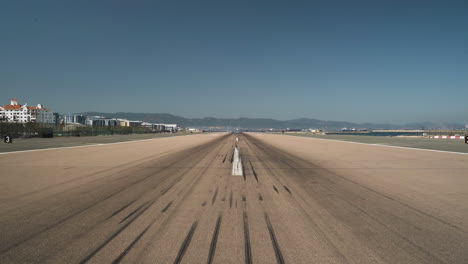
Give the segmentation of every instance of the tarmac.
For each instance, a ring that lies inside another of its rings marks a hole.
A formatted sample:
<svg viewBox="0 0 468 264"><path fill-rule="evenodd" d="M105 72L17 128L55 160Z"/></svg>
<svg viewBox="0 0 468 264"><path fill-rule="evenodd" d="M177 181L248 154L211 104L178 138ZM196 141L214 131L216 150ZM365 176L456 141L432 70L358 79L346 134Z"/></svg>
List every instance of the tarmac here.
<svg viewBox="0 0 468 264"><path fill-rule="evenodd" d="M0 154L0 263L468 263L468 155L290 136L249 133L239 134L217 133L155 139L131 142ZM242 160L243 176L232 176L232 163L236 143Z"/></svg>

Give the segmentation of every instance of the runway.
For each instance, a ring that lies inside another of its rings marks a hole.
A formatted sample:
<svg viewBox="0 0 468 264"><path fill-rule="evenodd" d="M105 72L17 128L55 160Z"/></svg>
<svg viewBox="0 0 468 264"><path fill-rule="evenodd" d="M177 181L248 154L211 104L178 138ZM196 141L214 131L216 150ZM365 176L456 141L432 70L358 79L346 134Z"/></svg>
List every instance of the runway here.
<svg viewBox="0 0 468 264"><path fill-rule="evenodd" d="M468 263L468 156L462 155L361 145L307 138L247 133L239 134L221 133L157 139L139 142L8 154L0 156L0 263ZM232 162L237 144L242 162L243 176L232 176Z"/></svg>

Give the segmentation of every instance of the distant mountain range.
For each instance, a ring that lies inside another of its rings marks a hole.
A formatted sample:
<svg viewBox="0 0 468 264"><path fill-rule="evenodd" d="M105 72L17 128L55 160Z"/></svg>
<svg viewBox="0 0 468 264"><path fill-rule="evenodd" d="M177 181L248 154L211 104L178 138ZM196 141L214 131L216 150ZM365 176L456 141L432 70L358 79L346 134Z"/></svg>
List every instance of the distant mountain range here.
<svg viewBox="0 0 468 264"><path fill-rule="evenodd" d="M412 123L403 125L387 124L363 123L357 123L342 121L329 121L307 118L302 118L285 121L265 118L214 118L210 117L200 118L187 118L166 113L133 113L123 112L113 113L91 112L84 112L83 115L90 116L102 116L110 118L118 118L132 120L139 120L152 123L174 123L184 127L231 127L250 128L254 129L265 128L283 129L290 128L301 129L312 128L317 129L338 130L342 128L355 128L359 129L363 128L372 129L463 129L465 125L456 123L436 123L430 122Z"/></svg>

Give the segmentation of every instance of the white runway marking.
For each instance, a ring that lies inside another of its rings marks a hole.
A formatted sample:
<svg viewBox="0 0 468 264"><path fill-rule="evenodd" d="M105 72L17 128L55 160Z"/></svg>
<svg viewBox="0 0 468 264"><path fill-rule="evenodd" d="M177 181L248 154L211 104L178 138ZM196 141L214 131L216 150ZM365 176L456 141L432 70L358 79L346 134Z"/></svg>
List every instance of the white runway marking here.
<svg viewBox="0 0 468 264"><path fill-rule="evenodd" d="M243 176L243 171L241 159L239 155L239 149L236 147L235 147L233 160L232 167L232 175L235 176Z"/></svg>

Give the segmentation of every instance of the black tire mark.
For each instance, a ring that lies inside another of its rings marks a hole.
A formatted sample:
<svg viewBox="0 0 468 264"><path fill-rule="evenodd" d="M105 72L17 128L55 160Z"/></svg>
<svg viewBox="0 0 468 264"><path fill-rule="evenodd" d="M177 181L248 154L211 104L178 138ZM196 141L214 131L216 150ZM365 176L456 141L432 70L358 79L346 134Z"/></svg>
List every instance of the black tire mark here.
<svg viewBox="0 0 468 264"><path fill-rule="evenodd" d="M133 162L129 162L117 166L111 169L106 169L94 172L94 173L84 175L80 177L54 185L48 186L44 188L14 196L4 200L0 200L0 202L4 203L11 200L17 199L17 198L29 195L47 190L51 188L53 188L77 181L87 178L91 177L95 177L98 175L103 174L115 169L120 168L124 168L129 165L135 163ZM168 152L163 152L159 154L150 156L150 157L144 159L142 160L147 160L151 163L151 159L156 157L167 153L172 152L173 151L166 151ZM99 178L95 180L89 182L89 183L93 183L102 179L109 176L104 176L103 178ZM131 169L131 168L123 170L123 172L132 170ZM148 163L144 161L140 164L145 164ZM67 190L67 192L69 191L71 190Z"/></svg>
<svg viewBox="0 0 468 264"><path fill-rule="evenodd" d="M218 188L220 187L217 187L213 196L212 201L212 206L216 200L218 192Z"/></svg>
<svg viewBox="0 0 468 264"><path fill-rule="evenodd" d="M255 178L258 184L258 182L259 182L257 174L255 170L252 165L251 161L249 159L249 163L251 167L251 169Z"/></svg>
<svg viewBox="0 0 468 264"><path fill-rule="evenodd" d="M224 163L226 159L227 155L226 155L223 160L222 163Z"/></svg>
<svg viewBox="0 0 468 264"><path fill-rule="evenodd" d="M194 221L181 246L177 255L176 259L174 260L174 264L178 264L181 263L183 257L189 246L194 233L197 227L198 223L198 221Z"/></svg>
<svg viewBox="0 0 468 264"><path fill-rule="evenodd" d="M291 196L292 194L288 187L284 185L283 186L284 188Z"/></svg>
<svg viewBox="0 0 468 264"><path fill-rule="evenodd" d="M121 208L113 213L112 215L105 219L107 220L114 216L118 214L129 206L137 200L134 200L132 201Z"/></svg>
<svg viewBox="0 0 468 264"><path fill-rule="evenodd" d="M331 171L327 169L323 170L329 173L334 176L339 180L347 181L353 184L370 192L372 192L380 196L405 207L412 209L421 214L443 223L454 228L463 233L468 233L457 226L454 225L424 212L407 204L403 203L384 193L381 193L368 187L368 186L361 184ZM417 244L398 231L390 227L385 223L361 208L348 199L344 199L341 197L337 197L340 199L349 204L356 209L360 211L368 217L372 219L378 223L384 226L393 233L412 245L416 247L423 252L442 263L443 261L439 259L439 258ZM283 155L277 155L279 161L280 161L291 169L299 173L300 176L304 174L297 168L300 166L295 166L290 164L285 161L287 161L293 164L298 164L298 161L317 167L319 167L310 162L289 154L286 158L282 151L281 154ZM262 147L263 151L267 151L270 153L281 153L276 149L269 145L263 145ZM337 253L344 259L345 258L338 249L337 249L330 240L330 244L333 245ZM333 193L334 191L330 188L324 185L321 185L326 189ZM336 184L336 180L327 180L332 184ZM315 182L310 182L315 184L319 184L321 183ZM362 199L359 195L358 197Z"/></svg>
<svg viewBox="0 0 468 264"><path fill-rule="evenodd" d="M274 230L269 217L267 213L265 212L264 214L266 223L269 231L270 236L277 261L278 264L284 264L285 262L283 257L277 240L275 235Z"/></svg>
<svg viewBox="0 0 468 264"><path fill-rule="evenodd" d="M274 190L278 193L279 193L279 192L275 185L273 185Z"/></svg>
<svg viewBox="0 0 468 264"><path fill-rule="evenodd" d="M243 160L241 159L242 172L244 180L245 181L246 181L246 177L245 166Z"/></svg>
<svg viewBox="0 0 468 264"><path fill-rule="evenodd" d="M246 202L246 197L244 193L242 196L242 201Z"/></svg>
<svg viewBox="0 0 468 264"><path fill-rule="evenodd" d="M208 203L205 201L200 205L203 207Z"/></svg>
<svg viewBox="0 0 468 264"><path fill-rule="evenodd" d="M93 251L85 258L81 261L80 260L80 264L83 264L87 262L93 257L103 248L109 243L116 237L140 216L145 212L152 206L155 201L153 201L142 210L136 214L134 218L133 218L124 225L119 229L109 238L97 248Z"/></svg>
<svg viewBox="0 0 468 264"><path fill-rule="evenodd" d="M193 153L202 153L206 150L211 148L215 146L225 138L228 136L226 136L214 141L207 145L200 146L192 148L194 152L189 155L185 155L181 158L165 166L161 167L159 171L157 171L153 174L148 175L143 177L124 186L118 188L109 194L103 197L98 201L88 205L74 212L62 219L56 222L49 226L37 231L5 248L0 249L0 255L18 246L26 241L35 237L63 223L93 207L104 202L128 189L149 178L155 175L163 172L179 162L193 156ZM169 153L172 151L168 151L154 156L159 156L165 153ZM117 179L118 180L128 177L127 176L123 176ZM199 160L203 159L207 155L203 155ZM117 168L124 167L125 163L124 165L116 167ZM108 171L106 169L97 173ZM167 177L162 179L165 180L169 178ZM101 178L95 181L102 180ZM187 171L182 174L188 173ZM130 170L124 170L129 172Z"/></svg>
<svg viewBox="0 0 468 264"><path fill-rule="evenodd" d="M148 202L146 202L144 203L135 209L129 214L118 223L120 223L124 222L126 220L136 213L138 211L145 206Z"/></svg>
<svg viewBox="0 0 468 264"><path fill-rule="evenodd" d="M128 253L142 237L154 223L155 222L153 222L144 229L132 242L112 263L115 264L119 264Z"/></svg>
<svg viewBox="0 0 468 264"><path fill-rule="evenodd" d="M29 237L28 239L37 235L43 232L51 229L57 225L66 221L74 216L78 214L79 213L75 213L71 216L69 216L50 227L48 227L44 230L42 230ZM73 237L77 238L77 239L82 237L86 234L88 234L92 232L93 231L89 229ZM2 252L5 252L11 249L16 247L25 241L26 239L24 240L19 242L15 244L7 249L2 250ZM153 203L158 200L160 196L158 196L153 198ZM163 167L161 167L165 169L171 166L169 166L169 164L168 166ZM134 218L138 218L141 214L139 214ZM185 175L188 172L186 171L182 173ZM100 203L104 201L101 200L96 203ZM38 262L43 262L43 261L39 259ZM202 158L206 157L208 155L204 155ZM97 225L96 224L91 227L93 228ZM82 209L84 210L80 210L81 212L87 209ZM115 193L114 192L111 196L115 195ZM89 206L91 207L97 204L95 203L96 204ZM145 211L149 208L145 208L144 211ZM151 206L152 205L147 206L150 208ZM109 196L105 196L108 197L105 199L109 198ZM198 151L196 152L200 152L202 151ZM186 195L183 196L186 197Z"/></svg>
<svg viewBox="0 0 468 264"><path fill-rule="evenodd" d="M244 211L243 214L244 235L244 239L245 257L245 263L247 264L251 264L252 262L252 254L251 249L250 238L248 222L248 217L246 211Z"/></svg>
<svg viewBox="0 0 468 264"><path fill-rule="evenodd" d="M213 262L217 244L218 237L220 229L222 217L222 216L221 212L218 217L213 235L210 246L208 259L207 263L210 264Z"/></svg>
<svg viewBox="0 0 468 264"><path fill-rule="evenodd" d="M172 205L173 201L169 202L161 211L163 213L167 211L171 205Z"/></svg>
<svg viewBox="0 0 468 264"><path fill-rule="evenodd" d="M233 194L231 190L229 202L230 206L229 204L230 208L232 208L233 196Z"/></svg>
<svg viewBox="0 0 468 264"><path fill-rule="evenodd" d="M289 157L285 157L285 153L275 148L276 149L270 148L272 147L266 148L267 145L265 143L261 144L257 143L256 139L249 136L249 140L255 140L250 143L256 146L258 151L257 157L261 157L265 153L276 153L272 155L275 155L281 159L285 159L289 161ZM340 251L337 247L329 238L326 234L318 229L320 234L326 239L323 241L333 248L335 253L345 262L346 258ZM300 173L298 174L303 175L301 171L297 168L301 166L294 166L286 163L287 166L294 171ZM313 225L317 227L317 225L310 215L305 210L301 205L302 210L307 216ZM290 159L295 165L297 160L305 162L301 159L297 157L292 158L294 159ZM312 183L317 184L315 181ZM247 144L250 145L248 142L247 140ZM267 168L271 171L272 173L271 169ZM316 165L311 164L314 166ZM310 164L312 163L307 163Z"/></svg>
<svg viewBox="0 0 468 264"><path fill-rule="evenodd" d="M164 195L174 186L182 179L184 175L182 175L175 180L167 187L165 189L161 190L161 195Z"/></svg>
<svg viewBox="0 0 468 264"><path fill-rule="evenodd" d="M263 198L261 194L259 192L258 195L258 199L261 201L263 201Z"/></svg>

